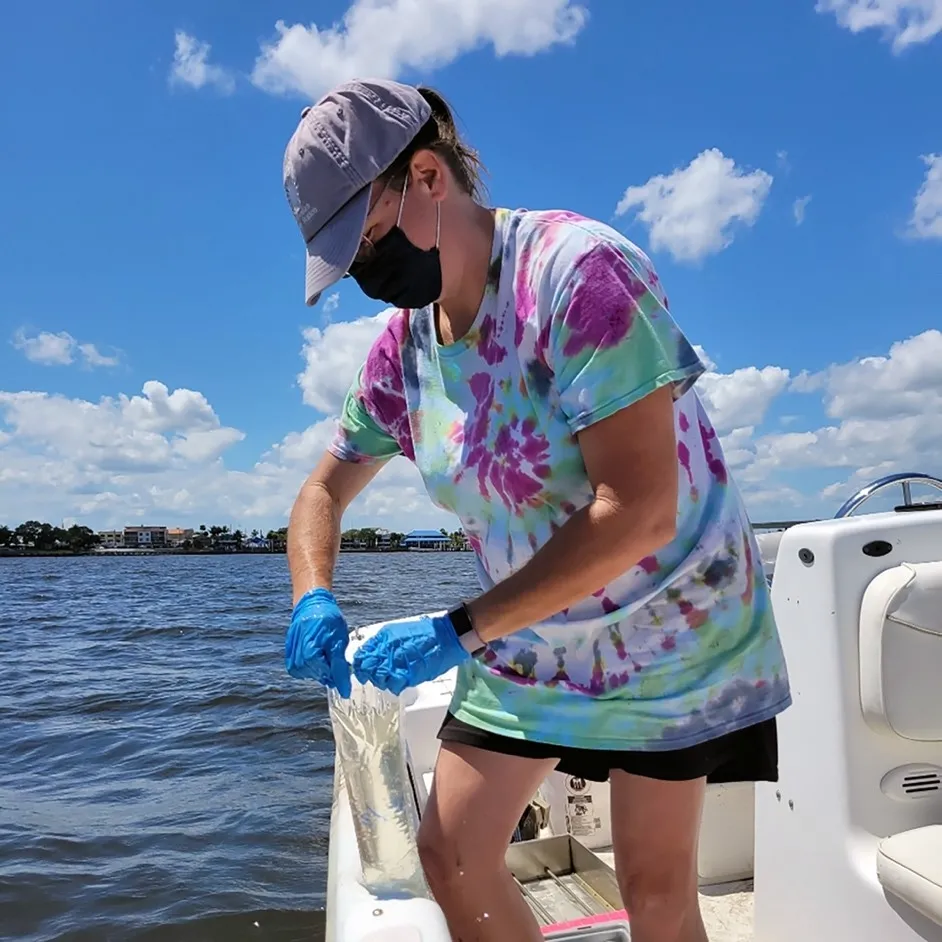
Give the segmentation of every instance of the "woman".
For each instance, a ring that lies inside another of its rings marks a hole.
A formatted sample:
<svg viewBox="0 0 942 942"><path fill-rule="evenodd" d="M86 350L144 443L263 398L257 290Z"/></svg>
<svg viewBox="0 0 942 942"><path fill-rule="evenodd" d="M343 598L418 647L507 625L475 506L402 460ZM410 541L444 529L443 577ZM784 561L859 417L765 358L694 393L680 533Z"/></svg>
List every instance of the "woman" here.
<svg viewBox="0 0 942 942"><path fill-rule="evenodd" d="M288 550L296 607L285 643L288 670L350 693L346 623L330 591L343 511L388 459L402 453L418 466L432 501L458 515L475 552L484 593L449 612L423 615L388 626L356 651L352 667L359 681L397 692L458 666L458 678L419 840L425 875L456 940L539 940L540 931L502 862L514 828L541 781L554 768L595 781L610 779L616 868L635 942L704 942L696 875L698 830L706 782L777 780L775 716L791 702L786 671L757 550L737 489L730 481L716 434L693 386L705 368L668 313L667 300L648 257L610 227L569 212L490 210L480 203L477 156L459 139L448 106L436 93L387 81L357 81L338 87L305 113L285 152L285 190L307 246L306 302L348 273L368 296L396 307L347 397L335 438L298 497L290 519Z"/></svg>

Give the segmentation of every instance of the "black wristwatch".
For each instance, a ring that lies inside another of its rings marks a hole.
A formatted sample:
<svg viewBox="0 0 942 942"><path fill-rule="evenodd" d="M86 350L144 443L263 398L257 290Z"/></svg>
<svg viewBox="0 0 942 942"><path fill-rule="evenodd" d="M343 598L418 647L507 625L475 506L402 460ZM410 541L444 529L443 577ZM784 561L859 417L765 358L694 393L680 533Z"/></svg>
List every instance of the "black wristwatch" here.
<svg viewBox="0 0 942 942"><path fill-rule="evenodd" d="M486 646L477 633L475 629L466 603L462 603L447 613L455 629L459 641L466 651L473 657L483 652Z"/></svg>

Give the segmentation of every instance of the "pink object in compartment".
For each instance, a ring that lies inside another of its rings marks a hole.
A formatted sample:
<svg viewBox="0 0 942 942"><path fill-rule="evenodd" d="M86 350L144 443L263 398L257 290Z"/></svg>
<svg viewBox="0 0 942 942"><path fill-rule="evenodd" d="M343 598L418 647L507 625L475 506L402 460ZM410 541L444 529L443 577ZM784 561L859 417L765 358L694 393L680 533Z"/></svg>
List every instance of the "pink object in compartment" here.
<svg viewBox="0 0 942 942"><path fill-rule="evenodd" d="M628 921L628 914L624 909L562 922L542 927L542 934L546 936L563 931L601 925L609 923L620 923Z"/></svg>

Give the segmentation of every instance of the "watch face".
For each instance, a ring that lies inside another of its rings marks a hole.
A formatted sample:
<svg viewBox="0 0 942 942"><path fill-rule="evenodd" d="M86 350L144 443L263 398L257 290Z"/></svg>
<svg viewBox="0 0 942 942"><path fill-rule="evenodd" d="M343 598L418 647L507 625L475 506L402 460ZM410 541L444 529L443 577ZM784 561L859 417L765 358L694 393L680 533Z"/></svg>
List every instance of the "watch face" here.
<svg viewBox="0 0 942 942"><path fill-rule="evenodd" d="M450 619L458 637L460 638L468 632L472 630L473 626L465 606L461 605L451 611L449 614Z"/></svg>

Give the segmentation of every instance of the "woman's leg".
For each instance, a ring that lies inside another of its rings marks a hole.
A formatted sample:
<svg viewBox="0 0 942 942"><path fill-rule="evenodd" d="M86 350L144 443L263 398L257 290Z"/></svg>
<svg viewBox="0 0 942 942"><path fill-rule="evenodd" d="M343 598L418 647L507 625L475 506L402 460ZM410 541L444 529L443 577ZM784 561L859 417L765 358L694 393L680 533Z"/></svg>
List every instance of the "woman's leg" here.
<svg viewBox="0 0 942 942"><path fill-rule="evenodd" d="M431 794L421 823L418 838L419 853L431 891L444 912L454 942L537 942L542 938L539 928L504 863L505 853L523 811L544 778L556 766L556 759L529 759L495 753L454 742L443 742L436 767Z"/></svg>
<svg viewBox="0 0 942 942"><path fill-rule="evenodd" d="M623 900L630 918L632 942L708 942L700 913L697 886L697 856L700 822L706 783L705 777L687 781L663 781L611 770L611 804L616 872Z"/></svg>

